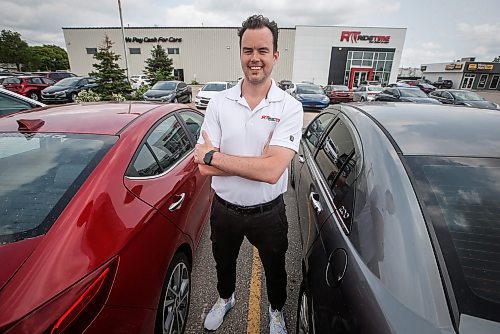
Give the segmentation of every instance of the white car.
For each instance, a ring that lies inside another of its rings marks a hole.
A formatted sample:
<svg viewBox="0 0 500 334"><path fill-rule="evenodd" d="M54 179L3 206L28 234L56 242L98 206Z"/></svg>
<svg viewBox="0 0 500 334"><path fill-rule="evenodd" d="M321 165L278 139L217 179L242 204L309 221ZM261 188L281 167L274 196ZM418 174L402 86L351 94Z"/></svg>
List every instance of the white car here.
<svg viewBox="0 0 500 334"><path fill-rule="evenodd" d="M227 89L233 86L230 82L207 82L201 89L197 94L195 98L195 106L200 109L206 109L207 106L211 98L219 92Z"/></svg>
<svg viewBox="0 0 500 334"><path fill-rule="evenodd" d="M363 102L368 101L373 101L375 97L375 95L379 93L383 90L383 86L365 85L361 85L357 90L353 92L353 101Z"/></svg>
<svg viewBox="0 0 500 334"><path fill-rule="evenodd" d="M0 117L8 115L22 110L26 110L41 107L45 107L46 105L38 101L33 100L29 98L18 94L8 90L0 88Z"/></svg>
<svg viewBox="0 0 500 334"><path fill-rule="evenodd" d="M136 90L137 89L142 86L147 85L149 85L149 83L146 75L135 75L130 77L131 85L132 89Z"/></svg>

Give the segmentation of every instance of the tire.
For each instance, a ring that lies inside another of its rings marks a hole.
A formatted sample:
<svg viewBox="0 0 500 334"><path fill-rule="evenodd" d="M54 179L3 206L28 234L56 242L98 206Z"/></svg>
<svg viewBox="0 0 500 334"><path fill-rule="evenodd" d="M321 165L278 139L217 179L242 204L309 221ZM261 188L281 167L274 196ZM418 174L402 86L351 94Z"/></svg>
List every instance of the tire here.
<svg viewBox="0 0 500 334"><path fill-rule="evenodd" d="M297 307L297 315L296 334L309 334L313 332L312 329L313 325L312 323L311 308L311 304L310 295L308 291L304 280L303 280L300 287L298 304Z"/></svg>
<svg viewBox="0 0 500 334"><path fill-rule="evenodd" d="M178 100L176 96L173 101L173 103L178 103Z"/></svg>
<svg viewBox="0 0 500 334"><path fill-rule="evenodd" d="M191 103L192 101L192 94L190 94L188 95L188 99L187 103Z"/></svg>
<svg viewBox="0 0 500 334"><path fill-rule="evenodd" d="M170 334L180 334L184 332L185 327L189 311L191 284L191 265L187 257L184 253L177 253L173 258L169 267L162 290L159 303L156 320L156 325L155 334L162 334L167 333Z"/></svg>
<svg viewBox="0 0 500 334"><path fill-rule="evenodd" d="M72 93L70 96L70 101L72 102L76 102L77 93Z"/></svg>
<svg viewBox="0 0 500 334"><path fill-rule="evenodd" d="M365 102L365 98L363 97L361 97L360 102Z"/></svg>
<svg viewBox="0 0 500 334"><path fill-rule="evenodd" d="M35 91L33 91L29 93L28 97L32 99L32 100L39 101L40 99L38 95Z"/></svg>

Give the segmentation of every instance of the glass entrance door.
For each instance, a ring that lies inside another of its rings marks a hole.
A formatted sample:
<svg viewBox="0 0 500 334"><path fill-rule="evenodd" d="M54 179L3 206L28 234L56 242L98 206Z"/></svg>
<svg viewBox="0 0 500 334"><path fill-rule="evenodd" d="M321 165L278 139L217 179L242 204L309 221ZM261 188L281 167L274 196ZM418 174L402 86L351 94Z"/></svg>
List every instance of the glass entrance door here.
<svg viewBox="0 0 500 334"><path fill-rule="evenodd" d="M465 74L464 77L462 84L462 89L471 89L475 78L475 74Z"/></svg>

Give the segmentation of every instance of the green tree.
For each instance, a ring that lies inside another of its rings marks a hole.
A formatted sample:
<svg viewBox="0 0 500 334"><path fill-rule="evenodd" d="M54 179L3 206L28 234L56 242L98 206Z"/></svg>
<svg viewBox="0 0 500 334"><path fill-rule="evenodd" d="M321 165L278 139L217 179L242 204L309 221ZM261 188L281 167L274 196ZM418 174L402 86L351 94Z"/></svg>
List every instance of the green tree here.
<svg viewBox="0 0 500 334"><path fill-rule="evenodd" d="M117 62L120 58L120 56L115 54L111 49L113 44L107 35L106 35L102 45L99 47L99 51L93 57L99 62L92 64L96 71L91 72L90 75L96 78L96 82L98 85L95 90L100 95L103 100L113 100L113 94L120 94L124 95L130 92L131 88L128 82L125 74L125 70L120 68Z"/></svg>
<svg viewBox="0 0 500 334"><path fill-rule="evenodd" d="M60 47L55 45L45 45L41 46L29 46L29 58L27 66L27 69L32 71L41 70L46 71L65 70L69 68L69 61L68 56L66 51Z"/></svg>
<svg viewBox="0 0 500 334"><path fill-rule="evenodd" d="M28 60L29 52L29 48L27 43L21 39L21 35L17 32L15 32L8 30L2 30L0 34L0 63L16 64L17 70L22 70L22 65Z"/></svg>
<svg viewBox="0 0 500 334"><path fill-rule="evenodd" d="M164 48L157 44L151 51L151 57L145 60L146 64L145 69L143 72L147 77L150 85L154 85L157 81L173 80L173 60L169 58Z"/></svg>
<svg viewBox="0 0 500 334"><path fill-rule="evenodd" d="M498 56L494 58L493 61L494 62L500 62L500 56Z"/></svg>

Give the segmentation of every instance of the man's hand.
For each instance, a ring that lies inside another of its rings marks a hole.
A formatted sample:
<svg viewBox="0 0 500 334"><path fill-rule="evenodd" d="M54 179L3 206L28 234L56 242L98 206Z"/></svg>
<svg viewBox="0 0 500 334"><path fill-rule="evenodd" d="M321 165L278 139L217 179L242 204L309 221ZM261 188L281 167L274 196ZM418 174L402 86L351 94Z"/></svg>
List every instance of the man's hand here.
<svg viewBox="0 0 500 334"><path fill-rule="evenodd" d="M211 150L215 150L215 149L208 135L204 130L201 131L204 140L204 144L196 144L194 154L194 159L195 163L201 164L205 164L203 160L207 152Z"/></svg>

